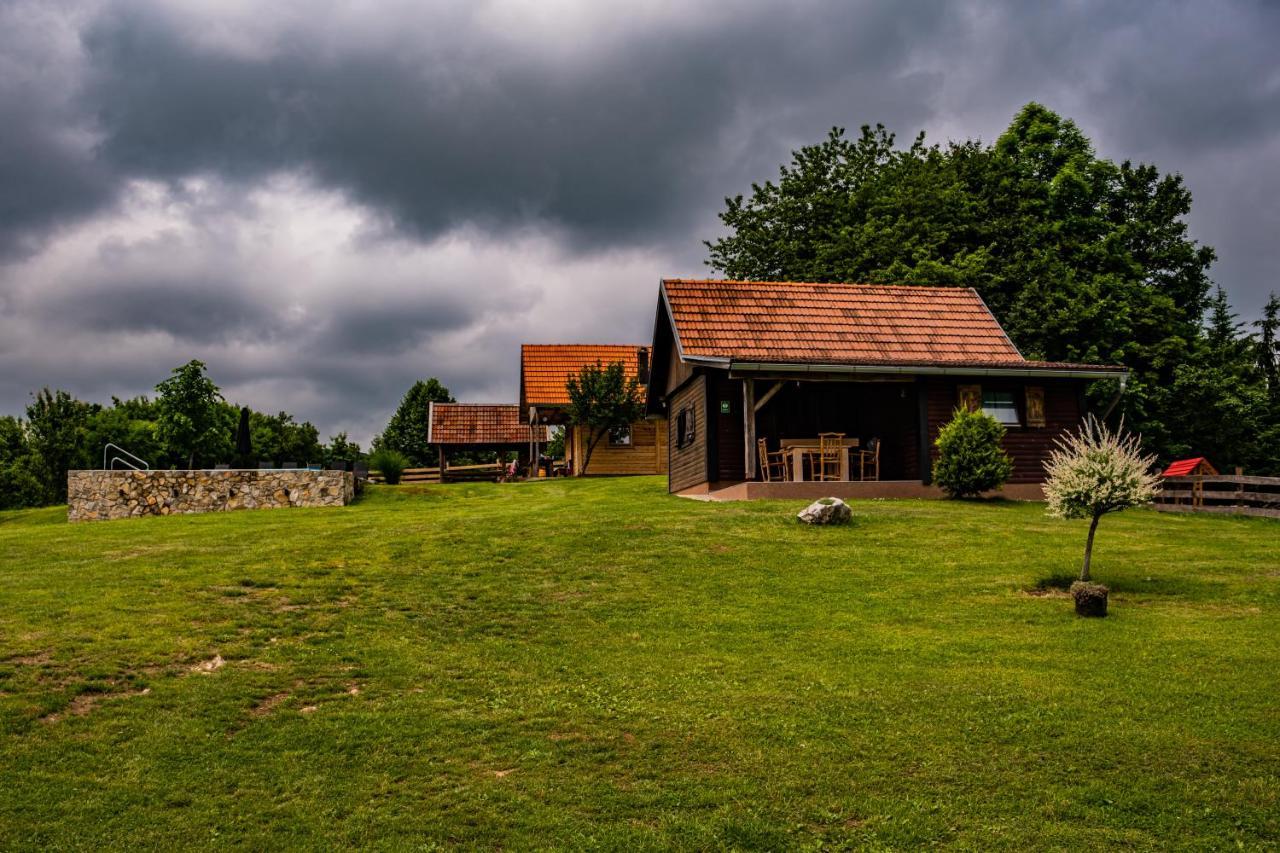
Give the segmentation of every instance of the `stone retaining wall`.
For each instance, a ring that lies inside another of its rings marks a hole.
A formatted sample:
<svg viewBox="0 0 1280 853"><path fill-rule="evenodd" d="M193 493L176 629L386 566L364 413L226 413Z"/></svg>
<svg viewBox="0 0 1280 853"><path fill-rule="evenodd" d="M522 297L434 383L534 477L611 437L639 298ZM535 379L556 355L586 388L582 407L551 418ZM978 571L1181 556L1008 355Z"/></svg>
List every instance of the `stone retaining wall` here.
<svg viewBox="0 0 1280 853"><path fill-rule="evenodd" d="M187 514L247 509L342 506L352 502L355 494L354 475L348 471L284 470L222 470L132 471L81 470L68 472L68 515L70 521L106 520L149 515Z"/></svg>

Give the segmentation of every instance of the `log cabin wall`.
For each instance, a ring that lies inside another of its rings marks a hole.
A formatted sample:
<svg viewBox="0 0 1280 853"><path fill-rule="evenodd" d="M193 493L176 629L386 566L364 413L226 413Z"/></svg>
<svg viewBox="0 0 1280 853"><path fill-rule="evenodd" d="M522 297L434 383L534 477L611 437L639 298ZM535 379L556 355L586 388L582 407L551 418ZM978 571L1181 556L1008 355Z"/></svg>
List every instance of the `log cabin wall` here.
<svg viewBox="0 0 1280 853"><path fill-rule="evenodd" d="M668 409L669 417L669 428L667 432L667 450L669 458L669 491L676 492L704 484L708 481L706 376L698 375L671 395ZM683 435L680 430L687 427Z"/></svg>
<svg viewBox="0 0 1280 853"><path fill-rule="evenodd" d="M584 474L589 475L649 475L665 473L667 469L667 424L665 419L637 421L631 425L631 446L611 445L607 436L600 439L591 455L590 462ZM570 427L572 449L570 458L576 460L575 470L580 470L580 465L586 458L586 451L589 440L586 430Z"/></svg>
<svg viewBox="0 0 1280 853"><path fill-rule="evenodd" d="M975 378L962 380L928 380L926 384L930 466L939 457L935 443L942 426L950 421L959 402L959 387L978 385L983 391L1012 391L1021 423L1017 426L1007 424L1004 448L1013 461L1014 469L1009 483L1041 483L1044 479L1043 464L1060 436L1077 428L1085 414L1083 395L1084 384L1077 380L1050 379L1040 380L1011 380ZM1026 392L1027 387L1043 388L1045 423L1043 427L1027 425Z"/></svg>

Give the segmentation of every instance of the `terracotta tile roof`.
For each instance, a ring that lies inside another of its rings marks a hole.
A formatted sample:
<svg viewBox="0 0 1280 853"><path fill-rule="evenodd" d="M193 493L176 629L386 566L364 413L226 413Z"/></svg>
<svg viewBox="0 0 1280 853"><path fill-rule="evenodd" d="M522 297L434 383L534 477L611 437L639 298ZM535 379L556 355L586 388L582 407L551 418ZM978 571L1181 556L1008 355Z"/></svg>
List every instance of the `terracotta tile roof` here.
<svg viewBox="0 0 1280 853"><path fill-rule="evenodd" d="M707 280L664 280L663 289L684 355L728 358L737 361L848 364L968 364L1029 366L976 292L970 288Z"/></svg>
<svg viewBox="0 0 1280 853"><path fill-rule="evenodd" d="M650 355L651 347L642 345L556 344L524 344L521 351L521 408L525 409L532 405L555 406L569 404L566 382L570 376L575 376L587 365L621 362L628 377L638 376L640 350Z"/></svg>
<svg viewBox="0 0 1280 853"><path fill-rule="evenodd" d="M431 403L429 411L428 442L440 444L502 444L525 445L530 441L530 428L521 414L521 407L514 404L487 404ZM547 428L539 425L536 429L538 442L547 442Z"/></svg>

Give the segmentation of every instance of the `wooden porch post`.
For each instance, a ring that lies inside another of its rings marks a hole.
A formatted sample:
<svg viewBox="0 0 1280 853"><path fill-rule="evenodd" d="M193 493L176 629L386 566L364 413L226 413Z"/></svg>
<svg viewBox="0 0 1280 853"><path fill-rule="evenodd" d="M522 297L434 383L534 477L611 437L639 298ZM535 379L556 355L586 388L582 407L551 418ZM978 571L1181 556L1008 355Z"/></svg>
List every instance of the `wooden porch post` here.
<svg viewBox="0 0 1280 853"><path fill-rule="evenodd" d="M438 445L438 467L439 479L441 484L445 484L445 477L446 457L444 445Z"/></svg>
<svg viewBox="0 0 1280 853"><path fill-rule="evenodd" d="M917 378L916 382L917 398L919 443L918 448L918 463L921 482L925 485L932 485L932 478L928 413L928 390L926 381Z"/></svg>
<svg viewBox="0 0 1280 853"><path fill-rule="evenodd" d="M749 481L756 479L755 418L755 407L754 380L746 377L743 381L743 407L745 450L744 467L745 479Z"/></svg>

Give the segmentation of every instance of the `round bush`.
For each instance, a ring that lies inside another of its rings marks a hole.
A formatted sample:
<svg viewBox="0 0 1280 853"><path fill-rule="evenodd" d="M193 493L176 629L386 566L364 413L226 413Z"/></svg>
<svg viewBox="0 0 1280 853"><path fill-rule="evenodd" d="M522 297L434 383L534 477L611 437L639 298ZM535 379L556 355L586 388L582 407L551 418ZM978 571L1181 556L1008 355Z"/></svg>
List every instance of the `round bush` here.
<svg viewBox="0 0 1280 853"><path fill-rule="evenodd" d="M372 454L369 459L369 464L371 468L378 471L383 477L385 483L389 485L397 485L400 481L403 472L409 465L409 459L398 451L386 449L381 449Z"/></svg>
<svg viewBox="0 0 1280 853"><path fill-rule="evenodd" d="M981 412L957 410L952 420L942 428L936 443L940 455L934 466L933 476L936 483L952 498L972 496L1002 487L1012 473L1012 461L1000 445L1005 434L1005 428L991 416Z"/></svg>

